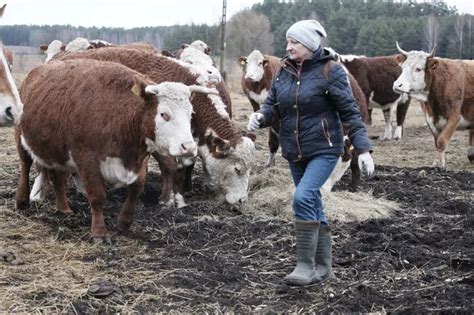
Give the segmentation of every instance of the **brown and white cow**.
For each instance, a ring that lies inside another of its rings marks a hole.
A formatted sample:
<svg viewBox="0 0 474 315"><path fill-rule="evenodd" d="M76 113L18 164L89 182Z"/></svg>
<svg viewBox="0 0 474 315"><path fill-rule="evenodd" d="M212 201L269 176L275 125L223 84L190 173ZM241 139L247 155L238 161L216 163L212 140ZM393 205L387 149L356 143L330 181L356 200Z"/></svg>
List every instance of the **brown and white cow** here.
<svg viewBox="0 0 474 315"><path fill-rule="evenodd" d="M369 57L349 55L339 55L340 60L357 81L365 96L368 105L369 117L369 124L371 121L371 112L373 108L382 108L385 121L385 129L383 134L380 139L385 140L389 140L393 139L398 140L402 138L403 130L403 126L410 101L409 96L404 93L400 94L393 91L393 84L400 75L402 70L397 60L396 55L390 56ZM392 137L392 120L396 110L397 124Z"/></svg>
<svg viewBox="0 0 474 315"><path fill-rule="evenodd" d="M89 60L72 60L46 63L32 70L21 85L21 96L25 103L25 110L17 129L16 138L21 161L21 173L16 198L17 208L28 206L29 183L27 178L32 161L47 170L57 194L57 209L65 213L71 213L64 190L69 173L76 173L82 181L92 209L92 235L96 240L107 239L108 235L102 211L106 201L106 183L116 186L128 185L128 195L119 213L118 222L119 229L127 229L132 223L137 199L145 180L148 156L152 152L176 156L196 156L197 148L190 130L192 106L189 100L193 91L209 92L209 89L199 86L190 87L180 83L167 82L156 84L145 76L118 63Z"/></svg>
<svg viewBox="0 0 474 315"><path fill-rule="evenodd" d="M446 167L445 152L450 140L456 129L463 130L469 130L469 142L468 157L471 163L474 159L474 60L456 60L434 57L434 50L430 53L419 51L413 51L407 52L400 48L397 41L397 47L401 54L397 57L403 70L400 76L394 83L392 88L398 93L408 93L414 98L421 102L426 121L434 137L436 150L433 166Z"/></svg>
<svg viewBox="0 0 474 315"><path fill-rule="evenodd" d="M118 45L112 44L102 40L97 39L89 41L87 38L78 37L66 45L58 40L54 40L48 45L44 44L39 47L41 51L46 54L45 63L52 59L56 56L61 53L85 51L90 49L94 49L108 47L119 47L129 49L135 49L140 50L145 52L154 53L158 54L159 52L155 47L147 42L134 42Z"/></svg>
<svg viewBox="0 0 474 315"><path fill-rule="evenodd" d="M210 95L203 97L194 94L191 100L194 110L192 124L195 136L199 142L199 148L198 152L209 174L209 184L218 193L224 196L228 203L237 205L245 201L248 197L248 183L251 169L254 159L255 145L249 137L241 135L235 128L232 122L223 111L223 102L215 95ZM57 58L64 60L78 58L85 58L118 62L126 66L146 75L158 84L165 81L181 82L187 85L193 85L203 80L190 72L189 67L178 60L132 49L122 49L118 47L111 47L106 49L99 49L73 54L66 54ZM186 181L188 189L190 189L189 169L193 169L188 160L177 164L176 159L163 156L153 155L159 160L163 175L163 183L160 200L169 205L175 204L181 207L185 205L182 193L184 188L174 184L174 177L178 171L178 166L184 167L178 172L188 174Z"/></svg>
<svg viewBox="0 0 474 315"><path fill-rule="evenodd" d="M0 41L0 126L11 126L18 123L23 110L23 106L13 77L11 72L13 60L11 52L3 46L3 45ZM3 15L6 4L0 10L0 16Z"/></svg>
<svg viewBox="0 0 474 315"><path fill-rule="evenodd" d="M239 62L243 70L241 81L242 90L249 100L254 111L260 110L260 105L264 102L271 88L274 75L281 69L280 59L274 56L262 54L259 50L253 50L247 57L243 56L239 57ZM270 154L267 160L266 165L267 167L275 165L275 156L279 146L279 122L277 122L269 128L268 145L270 150Z"/></svg>
<svg viewBox="0 0 474 315"><path fill-rule="evenodd" d="M360 171L358 163L358 153L350 142L348 135L350 126L343 123L343 128L345 139L344 154L339 159L335 168L327 180L323 185L321 189L326 192L330 192L335 184L340 180L348 168L351 167L351 178L350 191L357 191L360 181ZM340 61L331 61L326 64L324 70L324 78L328 79L329 68L335 63L341 64L346 72L349 85L351 86L352 93L359 109L363 123L367 124L369 120L368 108L365 96L362 90L355 79ZM325 48L328 52L332 54L334 50ZM335 54L334 57L337 59Z"/></svg>
<svg viewBox="0 0 474 315"><path fill-rule="evenodd" d="M232 117L232 104L229 91L225 83L221 78L219 70L216 67L210 55L212 48L201 40L196 40L189 44L182 44L180 49L171 53L166 51L162 51L163 56L174 58L182 61L187 64L187 67L191 67L191 69L195 74L196 70L192 69L197 67L197 71L202 71L198 68L202 68L210 74L215 73L216 80L215 84L221 99L225 106L222 113L226 112L231 119ZM197 73L198 75L202 76L202 74Z"/></svg>

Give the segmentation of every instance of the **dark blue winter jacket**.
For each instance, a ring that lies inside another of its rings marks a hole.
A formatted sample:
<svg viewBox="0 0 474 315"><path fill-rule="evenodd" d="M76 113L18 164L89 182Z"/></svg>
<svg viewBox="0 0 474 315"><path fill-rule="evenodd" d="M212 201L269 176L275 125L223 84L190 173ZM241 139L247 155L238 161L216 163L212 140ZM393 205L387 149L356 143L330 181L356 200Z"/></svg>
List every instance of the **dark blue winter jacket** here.
<svg viewBox="0 0 474 315"><path fill-rule="evenodd" d="M282 68L273 81L271 89L262 107L259 111L264 117L261 127L267 127L276 120L280 119L280 140L283 158L296 162L324 154L342 155L344 151L344 144L342 123L346 123L350 126L349 137L352 144L359 153L370 151L372 147L367 132L351 90L346 73L340 64L332 62L328 64L333 58L326 50L320 49L313 54L312 59L304 60L299 71L295 62L286 57L282 61Z"/></svg>

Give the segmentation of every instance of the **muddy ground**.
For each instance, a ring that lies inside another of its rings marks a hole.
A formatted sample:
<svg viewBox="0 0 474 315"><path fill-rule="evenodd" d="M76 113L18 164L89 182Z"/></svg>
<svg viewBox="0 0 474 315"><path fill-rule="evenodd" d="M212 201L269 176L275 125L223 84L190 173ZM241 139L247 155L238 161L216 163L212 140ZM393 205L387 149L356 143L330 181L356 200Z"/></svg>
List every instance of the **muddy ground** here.
<svg viewBox="0 0 474 315"><path fill-rule="evenodd" d="M302 288L286 286L281 280L293 268L295 249L292 225L288 217L272 211L277 205L270 200L252 210L252 198L257 198L260 187L253 184L248 207L241 209L234 209L214 203L212 193L203 188L199 164L194 179L195 191L186 196L189 205L183 209L165 208L157 204L161 179L156 165L152 165L145 190L141 196L136 219L130 231L124 234L117 234L116 211L125 197L125 189L109 191L106 219L107 225L113 236L111 245L94 245L89 238L90 212L86 199L70 188L68 193L75 215L67 217L54 212L54 203L51 198L24 211L14 210L14 198L18 173L16 154L10 129L1 128L0 159L0 312L61 312L73 314L83 313L150 312L232 312L245 313L257 311L267 313L296 312L447 312L474 312L473 238L474 214L474 168L466 161L467 135L457 131L447 154L448 171L429 167L434 156L433 139L424 124L419 106L415 103L410 109L404 139L397 141L381 141L374 138L376 171L372 178L363 180L359 193L396 203L398 208L385 218L347 221L335 219L331 222L333 227L334 266L337 279L324 284ZM242 95L233 90L234 116L238 125L245 126L250 108ZM259 158L254 180L262 173L266 155L266 133L259 130L257 144ZM382 112L375 110L374 125L368 128L373 137L383 131ZM334 189L336 193L347 190L350 177L347 173ZM285 163L279 155L275 170L290 178ZM286 208L292 203L287 197Z"/></svg>

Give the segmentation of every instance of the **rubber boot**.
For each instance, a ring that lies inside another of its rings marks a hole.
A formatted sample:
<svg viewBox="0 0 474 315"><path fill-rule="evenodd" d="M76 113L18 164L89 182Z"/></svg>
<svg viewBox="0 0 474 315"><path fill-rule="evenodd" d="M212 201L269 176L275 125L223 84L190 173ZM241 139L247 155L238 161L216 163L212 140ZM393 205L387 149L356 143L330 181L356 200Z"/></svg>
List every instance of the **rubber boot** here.
<svg viewBox="0 0 474 315"><path fill-rule="evenodd" d="M290 285L297 285L302 286L312 284L320 279L315 267L315 259L320 223L319 221L303 221L295 220L296 241L297 259L297 264L292 273L285 277L285 282Z"/></svg>
<svg viewBox="0 0 474 315"><path fill-rule="evenodd" d="M334 273L332 269L332 248L331 229L329 225L322 224L320 227L319 232L316 252L315 257L315 262L318 275L319 278L318 281L321 282L335 277Z"/></svg>

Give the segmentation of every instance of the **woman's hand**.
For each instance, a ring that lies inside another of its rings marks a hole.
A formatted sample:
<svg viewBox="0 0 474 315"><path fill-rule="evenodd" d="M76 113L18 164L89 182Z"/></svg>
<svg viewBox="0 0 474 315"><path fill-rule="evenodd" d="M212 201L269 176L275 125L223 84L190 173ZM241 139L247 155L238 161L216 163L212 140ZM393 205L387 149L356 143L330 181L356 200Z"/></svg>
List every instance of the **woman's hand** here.
<svg viewBox="0 0 474 315"><path fill-rule="evenodd" d="M247 130L250 132L252 132L259 128L263 120L263 114L256 112L254 113L252 113L249 119Z"/></svg>
<svg viewBox="0 0 474 315"><path fill-rule="evenodd" d="M371 176L373 174L375 166L374 167L374 162L369 152L365 152L361 154L360 154L358 158L358 162L359 168L362 172L363 174L367 176Z"/></svg>

